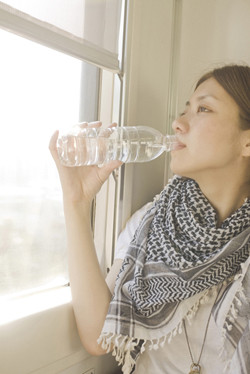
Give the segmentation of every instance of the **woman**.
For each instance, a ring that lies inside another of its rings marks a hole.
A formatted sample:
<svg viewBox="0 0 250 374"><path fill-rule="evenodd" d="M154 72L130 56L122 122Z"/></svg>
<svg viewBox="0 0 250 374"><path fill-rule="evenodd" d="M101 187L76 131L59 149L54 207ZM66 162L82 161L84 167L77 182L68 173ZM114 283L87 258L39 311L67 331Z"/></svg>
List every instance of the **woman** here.
<svg viewBox="0 0 250 374"><path fill-rule="evenodd" d="M250 184L249 162L250 158L250 68L245 66L225 66L202 77L182 114L173 124L173 129L178 138L178 144L171 156L171 168L175 176L155 201L134 216L120 237L115 262L105 283L95 253L90 223L90 209L93 198L114 168L119 167L119 162L113 162L101 168L95 167L69 168L63 167L58 160L56 149L57 132L51 139L50 148L58 169L63 190L65 215L69 246L69 267L74 311L82 343L89 352L96 355L111 350L123 368L124 373L182 373L221 373L226 365L227 373L248 373L250 366L249 350L250 344L247 310L249 310L249 292Z"/></svg>

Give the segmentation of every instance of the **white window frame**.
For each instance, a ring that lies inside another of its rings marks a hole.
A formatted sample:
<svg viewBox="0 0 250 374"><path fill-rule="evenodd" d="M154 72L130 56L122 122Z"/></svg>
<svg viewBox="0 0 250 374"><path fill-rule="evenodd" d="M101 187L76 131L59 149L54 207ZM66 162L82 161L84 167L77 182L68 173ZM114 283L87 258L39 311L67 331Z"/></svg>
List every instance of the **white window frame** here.
<svg viewBox="0 0 250 374"><path fill-rule="evenodd" d="M76 58L87 61L102 68L110 69L114 72L120 72L119 60L117 55L106 50L76 36L74 36L64 30L60 30L60 33L56 32L50 25L45 25L44 23L33 17L16 10L8 5L0 2L0 23L1 27L33 41L40 43L55 50L62 52Z"/></svg>
<svg viewBox="0 0 250 374"><path fill-rule="evenodd" d="M41 374L59 373L64 374L81 374L95 367L99 368L96 373L110 374L115 372L117 365L110 354L101 358L92 357L83 349L77 331L71 301L70 287L66 286L16 299L5 305L5 311L8 316L5 323L0 324L0 372L26 374L30 373ZM88 62L92 61L93 65L110 70L114 74L112 81L106 80L97 68L90 73L96 74L96 82L101 82L103 91L110 90L110 82L113 90L118 75L121 79L123 66L122 54L119 62L107 53L99 50L90 45L84 45L83 50L79 53L79 45L73 42L69 43L62 37L55 36L51 30L44 31L37 24L34 30L34 23L14 18L1 6L0 11L0 24L4 28L32 40L75 57L83 59L87 53ZM105 274L112 263L115 238L113 230L116 226L116 204L119 191L119 175L114 173L106 184L96 200L97 207L105 195L107 212L101 231L105 232L105 237L95 234L100 262ZM121 108L117 108L122 104L123 85L121 84L119 90L119 98L115 104L111 100L109 106L102 105L100 98L97 94L99 83L87 94L82 92L86 100L81 101L86 104L85 108L81 108L80 119L91 120L89 110L91 104L101 120L109 118L116 121L121 125ZM124 10L124 21L127 16L127 1L125 1ZM102 253L105 253L105 262L101 262ZM89 72L87 67L86 76L91 79ZM104 246L98 247L99 242L104 242ZM107 227L110 235L106 235ZM86 68L86 65L83 69L83 75ZM100 225L97 230L100 234ZM124 30L126 27L126 22L124 22ZM98 225L96 221L94 227Z"/></svg>

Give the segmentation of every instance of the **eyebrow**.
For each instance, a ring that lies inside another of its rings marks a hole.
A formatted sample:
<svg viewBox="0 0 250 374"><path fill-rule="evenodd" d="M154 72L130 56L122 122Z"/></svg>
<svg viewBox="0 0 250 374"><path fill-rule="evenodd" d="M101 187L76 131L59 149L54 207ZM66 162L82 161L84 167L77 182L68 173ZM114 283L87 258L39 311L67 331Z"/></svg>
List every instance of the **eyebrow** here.
<svg viewBox="0 0 250 374"><path fill-rule="evenodd" d="M216 100L220 100L215 96L210 94L205 94L207 95L202 95L196 98L197 101L202 101L204 99L208 98L212 98ZM187 101L186 104L186 106L190 106L190 101Z"/></svg>

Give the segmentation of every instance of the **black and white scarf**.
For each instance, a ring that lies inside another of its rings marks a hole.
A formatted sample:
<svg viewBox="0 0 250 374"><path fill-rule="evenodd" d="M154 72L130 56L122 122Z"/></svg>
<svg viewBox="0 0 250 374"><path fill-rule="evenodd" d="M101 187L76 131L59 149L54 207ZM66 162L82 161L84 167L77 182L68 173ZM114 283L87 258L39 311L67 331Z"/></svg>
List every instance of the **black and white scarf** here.
<svg viewBox="0 0 250 374"><path fill-rule="evenodd" d="M150 341L155 348L164 344L166 339L170 341L172 336L180 329L184 317L195 312L201 299L211 287L233 279L237 277L239 286L234 286L234 293L231 304L225 306L224 316L229 314L236 296L242 306L246 301L242 294L243 275L239 276L242 265L249 259L250 241L250 199L246 200L242 207L225 220L218 229L217 225L216 212L202 193L196 182L190 179L175 176L170 182L143 218L129 247L120 272L117 279L113 297L99 341L104 349L113 349L113 353L118 361L123 365L123 373L129 374L134 366L139 353L143 352L146 341ZM221 327L225 329L225 317ZM216 306L218 310L219 300Z"/></svg>

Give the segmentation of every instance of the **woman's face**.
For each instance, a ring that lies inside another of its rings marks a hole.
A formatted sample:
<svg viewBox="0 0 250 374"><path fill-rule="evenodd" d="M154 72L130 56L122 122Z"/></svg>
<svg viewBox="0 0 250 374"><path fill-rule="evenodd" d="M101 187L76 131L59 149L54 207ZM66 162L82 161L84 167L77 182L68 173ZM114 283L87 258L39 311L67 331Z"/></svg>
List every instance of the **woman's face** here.
<svg viewBox="0 0 250 374"><path fill-rule="evenodd" d="M180 142L171 154L171 168L174 173L198 180L201 177L209 174L213 176L219 175L223 175L222 171L231 172L238 165L241 159L241 137L243 132L240 128L239 121L239 110L237 104L215 79L211 78L201 84L193 94L190 100L186 104L185 110L174 122L172 126Z"/></svg>

